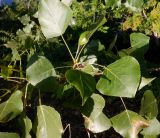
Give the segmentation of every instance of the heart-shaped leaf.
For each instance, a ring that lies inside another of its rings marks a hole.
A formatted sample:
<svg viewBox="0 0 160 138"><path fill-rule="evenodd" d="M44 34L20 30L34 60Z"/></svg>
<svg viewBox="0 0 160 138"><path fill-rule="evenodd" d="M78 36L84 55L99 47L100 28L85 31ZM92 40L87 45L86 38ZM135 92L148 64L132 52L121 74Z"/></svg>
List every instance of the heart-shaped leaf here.
<svg viewBox="0 0 160 138"><path fill-rule="evenodd" d="M101 94L112 96L127 97L134 97L136 93L137 89L139 85L140 79L140 68L139 64L135 58L128 56L126 56L122 58L109 65L104 71L103 75L100 79L97 84L97 88Z"/></svg>
<svg viewBox="0 0 160 138"><path fill-rule="evenodd" d="M47 39L50 38L59 36L63 34L68 26L71 20L72 16L72 11L69 7L59 0L41 0L40 3L38 13L38 19L41 26L42 31L45 36Z"/></svg>
<svg viewBox="0 0 160 138"><path fill-rule="evenodd" d="M26 73L28 81L34 86L41 82L42 81L48 78L54 76L52 77L56 77L56 73L52 65L48 59L46 57L37 55L38 54L34 54L30 59L27 67Z"/></svg>
<svg viewBox="0 0 160 138"><path fill-rule="evenodd" d="M158 113L158 108L157 101L152 91L149 90L145 91L145 92L141 101L141 105L140 114L144 116L148 116L146 117L151 118L157 117Z"/></svg>
<svg viewBox="0 0 160 138"><path fill-rule="evenodd" d="M66 78L68 82L72 85L79 91L82 98L82 104L83 106L88 97L92 95L93 91L94 93L96 88L96 83L94 77L91 76L91 75L81 71L77 70L71 70L73 69L69 70L66 73Z"/></svg>
<svg viewBox="0 0 160 138"><path fill-rule="evenodd" d="M104 101L103 97L97 94L93 94L91 97L91 98L88 99L85 104L81 110L84 117L85 122L84 123L84 124L86 128L94 133L99 133L109 129L111 127L111 123L109 119L107 117L102 111L105 105L105 101Z"/></svg>
<svg viewBox="0 0 160 138"><path fill-rule="evenodd" d="M138 133L139 133L140 130L144 128L149 126L148 121L146 120L142 117L136 113L132 111L127 110L111 118L112 123L113 127L117 133L118 132L121 135L126 138L136 138Z"/></svg>
<svg viewBox="0 0 160 138"><path fill-rule="evenodd" d="M4 132L0 132L0 138L20 138L20 136L16 133L12 133Z"/></svg>
<svg viewBox="0 0 160 138"><path fill-rule="evenodd" d="M22 97L22 92L18 90L12 94L8 100L0 104L0 122L3 123L7 122L11 120L21 113L23 109Z"/></svg>
<svg viewBox="0 0 160 138"><path fill-rule="evenodd" d="M58 112L53 108L48 106L42 105L41 105L37 107L37 113L38 123L37 130L36 134L37 138L61 138L61 137L63 130L63 129L60 116Z"/></svg>

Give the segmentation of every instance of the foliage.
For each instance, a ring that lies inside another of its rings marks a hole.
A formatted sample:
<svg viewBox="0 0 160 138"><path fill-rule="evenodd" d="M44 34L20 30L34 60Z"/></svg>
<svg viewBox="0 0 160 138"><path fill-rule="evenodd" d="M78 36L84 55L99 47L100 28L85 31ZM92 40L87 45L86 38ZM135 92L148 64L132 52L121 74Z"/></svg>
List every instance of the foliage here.
<svg viewBox="0 0 160 138"><path fill-rule="evenodd" d="M87 1L89 0L78 2L76 1L78 0L73 0L72 8L73 10L73 18L71 22L71 25L76 29L80 28L84 30L86 30L93 24L97 23L99 18L105 15L105 11L106 9L104 4L98 0L91 0L91 2Z"/></svg>
<svg viewBox="0 0 160 138"><path fill-rule="evenodd" d="M126 19L123 23L123 30L126 30L131 28L134 31L138 31L145 32L145 34L150 35L153 33L155 33L153 34L157 36L155 37L160 37L160 34L159 29L160 31L159 24L159 19L160 19L159 15L160 7L160 3L155 0L150 0L145 3L143 11L139 13L134 13L130 16L126 18Z"/></svg>
<svg viewBox="0 0 160 138"><path fill-rule="evenodd" d="M99 0L87 0L83 1L71 0L44 0L36 1L32 0L28 1L19 0L14 2L12 6L5 6L1 7L0 15L4 15L0 19L3 25L0 25L0 78L1 82L0 87L0 122L8 127L12 120L14 129L7 129L3 132L0 132L0 137L27 138L33 137L42 138L58 138L62 136L68 126L63 121L61 109L66 107L67 105L79 111L83 117L84 121L84 126L87 133L102 133L105 131L110 131L111 127L122 136L128 138L135 138L140 135L145 138L148 137L157 137L160 133L160 117L159 113L160 97L160 91L158 75L151 74L159 69L159 65L149 62L146 57L151 46L151 36L153 33L157 41L160 36L159 25L160 18L159 14L160 8L160 2L153 0L146 1L140 0L107 0L103 1ZM61 108L51 104L54 101L61 101ZM135 102L136 110L130 106L130 102ZM115 108L115 99L122 104ZM111 105L112 109L117 111L110 113L108 105ZM47 99L49 106L44 105L43 100ZM18 121L18 128L15 126ZM52 100L48 101L49 96Z"/></svg>

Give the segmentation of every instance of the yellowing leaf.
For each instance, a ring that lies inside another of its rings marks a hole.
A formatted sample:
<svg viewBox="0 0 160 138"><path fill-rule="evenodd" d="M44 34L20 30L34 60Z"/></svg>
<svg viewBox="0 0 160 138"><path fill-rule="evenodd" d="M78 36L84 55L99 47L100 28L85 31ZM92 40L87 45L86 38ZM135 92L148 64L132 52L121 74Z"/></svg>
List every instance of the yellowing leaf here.
<svg viewBox="0 0 160 138"><path fill-rule="evenodd" d="M147 120L146 120L142 117L136 113L132 111L127 110L111 118L112 123L115 130L117 132L121 135L126 138L137 138L137 135L140 131L142 129L149 126L149 124Z"/></svg>

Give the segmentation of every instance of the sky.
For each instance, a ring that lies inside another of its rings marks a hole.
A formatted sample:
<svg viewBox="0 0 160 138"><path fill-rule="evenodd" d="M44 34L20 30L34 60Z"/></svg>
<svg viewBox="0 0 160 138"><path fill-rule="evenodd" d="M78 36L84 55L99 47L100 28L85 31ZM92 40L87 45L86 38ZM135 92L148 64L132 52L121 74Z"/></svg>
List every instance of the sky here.
<svg viewBox="0 0 160 138"><path fill-rule="evenodd" d="M4 4L10 5L11 4L13 0L0 0L0 7L3 3Z"/></svg>

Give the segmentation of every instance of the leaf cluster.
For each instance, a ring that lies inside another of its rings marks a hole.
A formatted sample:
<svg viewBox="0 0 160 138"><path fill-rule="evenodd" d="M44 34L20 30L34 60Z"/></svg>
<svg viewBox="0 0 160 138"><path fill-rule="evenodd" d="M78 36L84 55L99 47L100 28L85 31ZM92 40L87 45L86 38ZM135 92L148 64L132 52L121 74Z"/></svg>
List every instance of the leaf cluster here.
<svg viewBox="0 0 160 138"><path fill-rule="evenodd" d="M90 134L102 133L108 131L112 128L120 135L125 138L135 138L139 136L146 138L158 137L160 133L159 111L160 99L160 94L159 79L157 75L152 75L154 68L158 73L157 68L159 65L149 62L145 57L149 48L151 34L146 32L142 26L143 23L153 26L146 28L151 32L158 33L156 24L159 20L159 2L152 0L147 1L139 0L106 0L102 2L101 0L82 1L70 0L56 0L24 1L20 0L14 2L13 7L3 7L0 14L5 13L0 20L4 20L10 23L15 22L19 24L14 27L12 26L8 27L2 26L0 33L1 37L0 42L1 53L0 68L0 78L1 82L0 87L0 127L4 126L8 127L10 122L12 123L11 130L7 129L0 133L0 137L21 138L29 138L33 137L42 138L61 138L69 125L64 124L61 112L61 108L70 108L80 112L84 122L85 131ZM56 105L52 105L52 102L60 101L60 110ZM121 32L132 28L131 32ZM127 47L122 47L123 43L127 43ZM78 38L74 36L75 33L79 35ZM44 103L47 98L47 105Z"/></svg>

